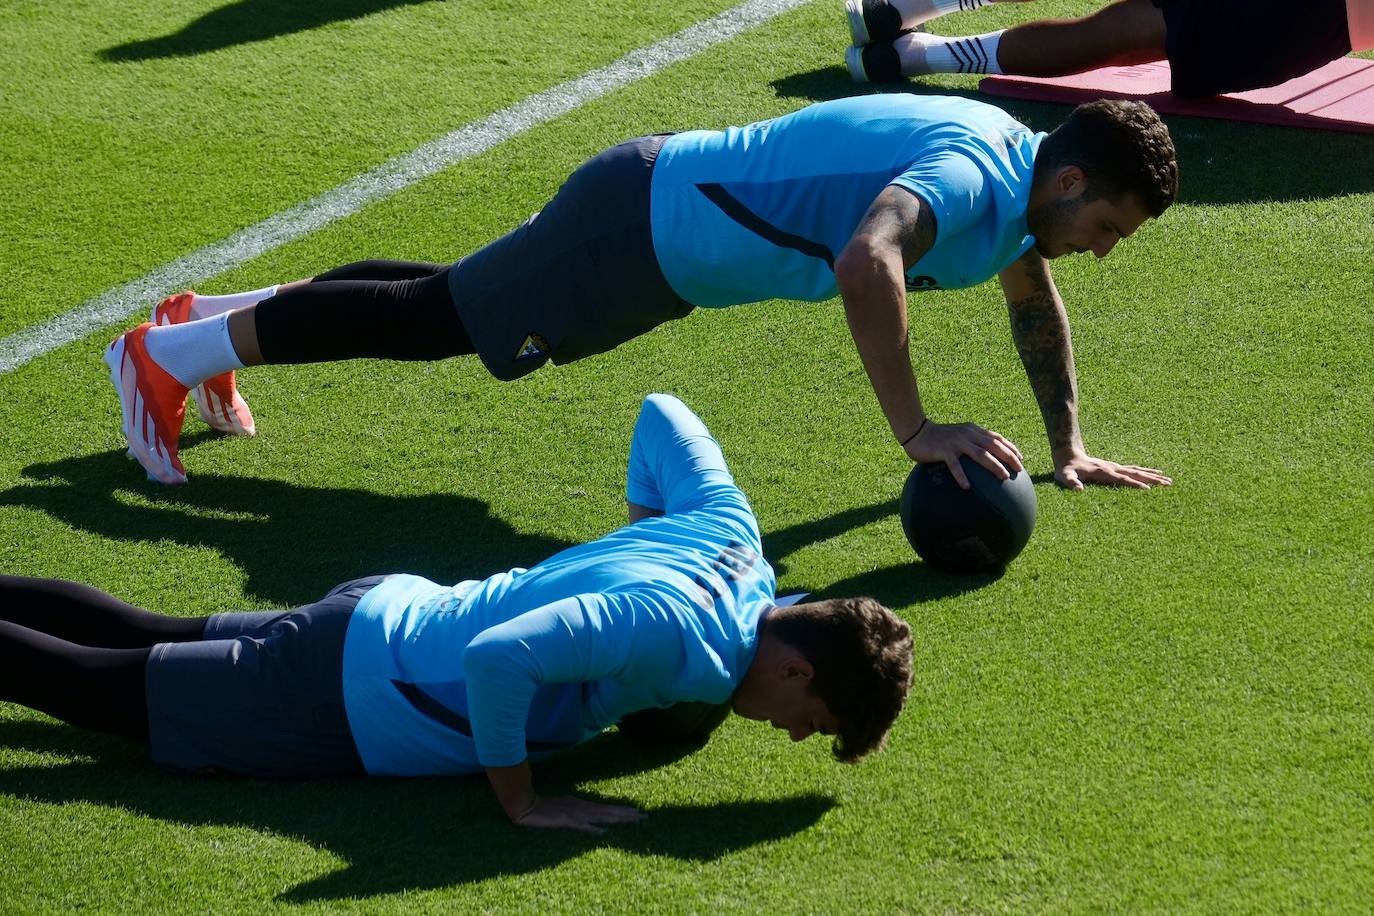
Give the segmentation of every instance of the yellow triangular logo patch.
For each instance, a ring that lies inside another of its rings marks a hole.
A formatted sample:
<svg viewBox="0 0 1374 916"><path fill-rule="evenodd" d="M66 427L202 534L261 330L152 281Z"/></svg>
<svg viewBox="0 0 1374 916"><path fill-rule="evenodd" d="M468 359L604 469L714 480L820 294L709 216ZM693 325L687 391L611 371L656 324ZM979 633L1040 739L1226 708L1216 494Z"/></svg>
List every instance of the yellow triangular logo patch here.
<svg viewBox="0 0 1374 916"><path fill-rule="evenodd" d="M547 342L540 334L530 333L525 338L514 358L517 361L528 359L547 357L549 349Z"/></svg>

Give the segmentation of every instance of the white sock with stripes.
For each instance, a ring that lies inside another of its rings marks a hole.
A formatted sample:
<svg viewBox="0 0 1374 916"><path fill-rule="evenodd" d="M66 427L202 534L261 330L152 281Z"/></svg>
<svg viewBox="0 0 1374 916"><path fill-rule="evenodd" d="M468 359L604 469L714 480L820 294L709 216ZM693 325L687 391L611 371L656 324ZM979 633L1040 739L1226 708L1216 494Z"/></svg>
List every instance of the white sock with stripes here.
<svg viewBox="0 0 1374 916"><path fill-rule="evenodd" d="M278 287L274 285L261 289L224 295L208 296L195 293L189 315L193 320L213 317L225 312L254 305L276 294Z"/></svg>
<svg viewBox="0 0 1374 916"><path fill-rule="evenodd" d="M998 45L1004 30L983 35L948 37L919 33L903 34L892 43L900 60L902 76L910 76L943 73L1000 74L1002 70L997 58Z"/></svg>
<svg viewBox="0 0 1374 916"><path fill-rule="evenodd" d="M976 10L995 1L993 0L890 0L891 4L901 15L903 29L913 28L919 24L953 12Z"/></svg>
<svg viewBox="0 0 1374 916"><path fill-rule="evenodd" d="M228 329L228 314L224 313L214 317L186 322L182 324L157 326L146 331L145 344L149 357L166 371L189 389L212 377L227 371L244 368L233 346Z"/></svg>

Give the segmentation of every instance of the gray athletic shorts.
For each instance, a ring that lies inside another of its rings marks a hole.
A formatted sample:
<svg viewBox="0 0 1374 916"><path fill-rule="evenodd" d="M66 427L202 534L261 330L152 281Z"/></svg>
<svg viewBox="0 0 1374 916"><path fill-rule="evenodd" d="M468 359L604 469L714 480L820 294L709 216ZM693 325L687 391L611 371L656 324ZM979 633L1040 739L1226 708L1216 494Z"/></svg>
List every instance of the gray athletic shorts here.
<svg viewBox="0 0 1374 916"><path fill-rule="evenodd" d="M551 359L559 365L609 350L669 320L686 316L694 308L672 290L663 275L653 247L650 219L650 186L654 163L667 135L655 135L624 142L590 159L573 172L552 200L521 226L456 263L449 271L450 290L463 325L486 368L499 380L512 380L533 371Z"/></svg>
<svg viewBox="0 0 1374 916"><path fill-rule="evenodd" d="M346 717L342 685L343 650L348 621L359 600L386 576L375 576L342 583L317 602L290 611L227 613L211 616L200 642L159 644L153 647L146 671L151 756L155 763L174 769L195 772L219 771L259 777L306 777L356 775L364 772Z"/></svg>

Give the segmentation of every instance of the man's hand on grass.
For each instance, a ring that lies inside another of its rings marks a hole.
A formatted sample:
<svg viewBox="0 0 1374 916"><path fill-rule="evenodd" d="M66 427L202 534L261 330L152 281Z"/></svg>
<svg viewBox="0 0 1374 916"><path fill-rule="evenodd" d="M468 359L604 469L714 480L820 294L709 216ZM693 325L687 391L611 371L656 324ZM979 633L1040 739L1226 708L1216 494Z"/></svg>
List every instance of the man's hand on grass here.
<svg viewBox="0 0 1374 916"><path fill-rule="evenodd" d="M1058 484L1070 490L1081 491L1086 484L1092 484L1147 489L1157 486L1169 486L1173 481L1159 470L1132 465L1125 465L1091 456L1082 452L1056 459L1055 479Z"/></svg>
<svg viewBox="0 0 1374 916"><path fill-rule="evenodd" d="M563 828L598 834L604 832L604 826L639 822L648 816L633 806L609 805L589 801L572 796L536 796L527 811L511 819L519 826L541 828Z"/></svg>

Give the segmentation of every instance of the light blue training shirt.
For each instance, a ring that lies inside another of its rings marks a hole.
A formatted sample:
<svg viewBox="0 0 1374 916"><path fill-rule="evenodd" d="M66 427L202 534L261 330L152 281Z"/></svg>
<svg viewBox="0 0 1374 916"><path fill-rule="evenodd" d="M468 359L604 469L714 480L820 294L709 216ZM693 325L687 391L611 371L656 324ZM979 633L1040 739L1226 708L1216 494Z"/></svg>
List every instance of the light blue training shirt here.
<svg viewBox="0 0 1374 916"><path fill-rule="evenodd" d="M475 772L486 766L507 766L585 741L631 712L686 701L725 702L739 684L755 653L759 619L773 604L776 576L762 556L759 529L745 496L733 482L720 448L701 421L678 399L657 393L645 399L632 439L627 475L627 500L666 514L636 522L591 543L566 550L529 569L513 569L479 581L445 587L414 575L392 576L368 592L354 610L344 642L343 687L347 717L361 758L369 774L422 775Z"/></svg>
<svg viewBox="0 0 1374 916"><path fill-rule="evenodd" d="M651 179L651 220L654 249L668 283L681 297L699 307L719 307L773 298L819 301L837 294L834 263L874 200L890 184L917 194L931 209L937 221L937 243L906 274L911 290L970 287L992 277L1025 253L1034 242L1025 222L1036 152L1043 139L996 107L962 98L882 94L819 103L775 119L719 131L692 131L671 136L660 150Z"/></svg>

